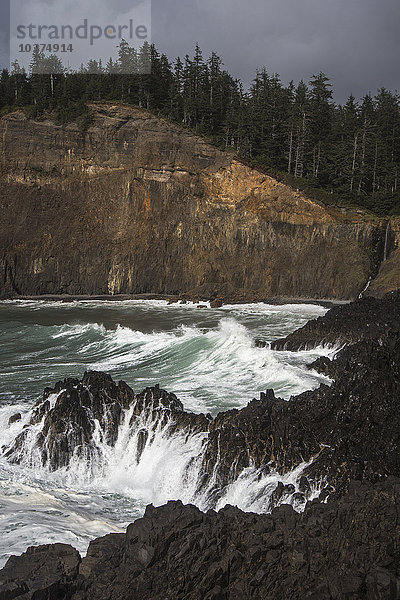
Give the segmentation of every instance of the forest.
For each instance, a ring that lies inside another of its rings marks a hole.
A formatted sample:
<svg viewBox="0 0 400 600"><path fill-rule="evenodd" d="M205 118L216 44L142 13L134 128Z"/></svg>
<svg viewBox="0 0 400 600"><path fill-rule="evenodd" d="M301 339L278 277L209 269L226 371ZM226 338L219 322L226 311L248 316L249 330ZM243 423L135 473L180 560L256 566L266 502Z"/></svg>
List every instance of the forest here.
<svg viewBox="0 0 400 600"><path fill-rule="evenodd" d="M119 45L117 61L110 58L107 64L93 60L76 72L68 72L56 55L46 55L35 47L28 73L15 61L10 71L3 70L0 77L0 116L21 107L31 118L41 119L50 114L62 125L77 119L84 131L90 124L90 110L86 103L96 101L115 101L135 105L167 118L207 138L210 143L234 154L247 163L306 193L321 202L342 207L360 207L381 216L400 214L400 189L398 185L400 162L400 98L398 93L382 88L359 99L350 94L344 106L336 103L330 79L322 72L312 76L309 81L291 82L285 87L278 75L264 68L257 71L249 90L227 72L220 57L214 52L206 59L197 44L193 56L176 59L173 63L153 45L146 43L137 51L123 40Z"/></svg>

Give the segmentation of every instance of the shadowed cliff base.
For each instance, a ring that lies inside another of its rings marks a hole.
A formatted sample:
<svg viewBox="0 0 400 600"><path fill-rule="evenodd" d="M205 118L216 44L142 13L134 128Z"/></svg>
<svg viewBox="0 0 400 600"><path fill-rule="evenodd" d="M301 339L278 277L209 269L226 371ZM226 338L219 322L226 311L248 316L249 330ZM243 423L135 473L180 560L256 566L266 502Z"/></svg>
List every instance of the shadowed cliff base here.
<svg viewBox="0 0 400 600"><path fill-rule="evenodd" d="M384 257L395 257L399 239L397 219L392 219L389 231L387 222L362 212L323 206L275 179L245 165L185 130L141 109L109 103L91 104L92 122L85 132L75 123L61 126L50 120L35 121L26 118L23 112L12 113L0 119L1 178L0 183L0 296L154 294L233 298L252 300L276 298L326 298L334 300L355 299L377 274ZM372 291L381 296L391 283L384 276ZM391 270L399 270L395 258Z"/></svg>
<svg viewBox="0 0 400 600"><path fill-rule="evenodd" d="M108 295L70 295L66 294L56 295L47 294L36 296L5 296L0 300L27 301L58 302L62 303L95 301L110 302L141 301L153 300L166 301L168 305L175 304L186 304L190 303L197 304L202 308L207 308L209 304L211 308L219 308L228 304L239 304L260 302L271 305L300 304L317 304L329 308L351 302L347 300L315 299L311 298L267 298L259 299L241 294L235 294L231 296L222 296L219 294L213 294L210 296L205 296L186 294L173 295L161 294L150 294L130 294Z"/></svg>
<svg viewBox="0 0 400 600"><path fill-rule="evenodd" d="M349 330L348 325L359 313L358 330L332 362L322 365L333 380L332 385L301 394L287 402L276 398L271 390L241 410L231 410L212 418L185 412L177 397L155 387L137 395L123 382L116 385L107 374L90 372L81 380L66 380L47 390L33 413L31 422L7 453L10 461L23 460L24 438L34 426L43 463L54 469L67 465L77 448L87 458L95 449L93 432L97 421L105 438L112 447L123 410L131 406L133 429L143 413L153 420L149 430L155 432L159 423L168 425L170 436L181 431L186 439L206 431L202 449L197 494L206 492L210 508L217 506L222 494L251 466L255 471L255 481L263 482L271 471L282 475L303 464L298 489L279 483L266 504L266 511L275 508L270 515L245 513L228 506L218 513L172 502L161 508L148 508L144 517L129 527L126 534L113 534L94 541L83 561L71 547L58 545L30 550L20 558L12 557L0 573L1 591L3 599L39 597L80 600L140 598L155 600L161 597L189 599L295 598L336 599L349 598L396 599L400 592L398 567L399 527L397 513L400 485L400 419L398 405L400 394L400 327L394 316L400 309L399 292L381 300L365 299L330 311L324 319ZM319 482L319 499L308 502L302 515L281 503L290 502L295 507L308 500L314 483ZM137 437L139 454L150 441L144 434ZM257 493L267 493L260 486Z"/></svg>

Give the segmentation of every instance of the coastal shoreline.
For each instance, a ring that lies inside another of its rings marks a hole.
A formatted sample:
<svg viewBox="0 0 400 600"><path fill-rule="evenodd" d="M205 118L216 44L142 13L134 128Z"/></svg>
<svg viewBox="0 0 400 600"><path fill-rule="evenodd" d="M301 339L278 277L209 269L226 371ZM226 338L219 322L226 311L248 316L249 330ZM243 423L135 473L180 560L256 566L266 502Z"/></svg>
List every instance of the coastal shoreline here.
<svg viewBox="0 0 400 600"><path fill-rule="evenodd" d="M184 598L188 600L234 598L301 598L305 595L323 600L334 598L397 598L400 587L397 550L399 542L398 508L400 495L399 422L400 291L380 299L364 298L310 322L296 333L297 349L312 342L314 348L329 336L346 342L333 361L325 357L308 366L332 379L332 383L293 397L289 403L276 397L271 388L241 409L219 413L214 419L184 411L178 398L156 386L136 395L123 381L116 384L108 373L86 372L82 380L67 379L46 390L40 405L47 426L39 440L47 461L49 449L54 466L61 466L74 455L74 446L83 439L89 451L94 429L90 422L99 422L107 414L118 416L133 400L136 419L148 411L158 419L166 417L153 409L162 406L173 418L173 427L190 435L208 431L207 445L202 456L200 486L217 496L252 465L258 470L258 483L273 470L283 476L302 466L298 488L281 480L270 497L269 512L258 514L229 506L204 512L189 504L173 500L159 507L148 506L143 517L135 520L124 533L114 533L92 540L85 558L68 544L49 544L29 548L22 556L11 556L0 574L0 594L3 599L38 597L79 600ZM9 455L17 460L25 438L17 437ZM290 497L305 504L304 511L297 513L289 503ZM55 393L59 394L54 407L46 400ZM69 455L65 455L64 439L69 435ZM318 499L312 494L320 484ZM110 421L111 427L119 423L118 419ZM110 440L117 438L110 428ZM30 425L36 426L35 415ZM142 441L137 450L143 451Z"/></svg>
<svg viewBox="0 0 400 600"><path fill-rule="evenodd" d="M110 295L52 295L0 297L0 302L9 301L42 301L66 303L82 301L93 301L116 302L129 301L147 301L156 300L165 301L171 304L175 304L191 302L196 304L214 301L209 298L205 298L188 294L183 294L180 296L175 296L164 294L132 294ZM274 305L301 304L317 304L329 308L334 306L338 306L350 304L352 300L341 300L321 298L294 298L286 297L276 298L254 299L254 297L248 299L247 298L227 297L216 298L224 305L255 304L260 303Z"/></svg>

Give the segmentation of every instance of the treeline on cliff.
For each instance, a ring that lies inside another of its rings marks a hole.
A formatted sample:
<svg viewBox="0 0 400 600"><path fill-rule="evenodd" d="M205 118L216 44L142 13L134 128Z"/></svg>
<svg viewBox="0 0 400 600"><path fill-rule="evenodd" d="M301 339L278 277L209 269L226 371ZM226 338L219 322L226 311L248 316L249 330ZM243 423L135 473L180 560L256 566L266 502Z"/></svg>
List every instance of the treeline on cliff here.
<svg viewBox="0 0 400 600"><path fill-rule="evenodd" d="M34 50L29 75L15 62L11 72L3 71L0 80L0 110L4 112L24 106L31 117L40 118L48 111L54 111L61 124L78 118L84 128L90 124L90 114L86 106L87 101L110 100L133 104L153 111L208 137L212 143L231 151L251 164L327 203L347 203L369 209L380 215L400 213L400 190L398 184L400 160L400 96L381 87L374 97L369 93L358 102L351 94L344 106L335 104L330 80L322 73L313 76L308 83L283 85L278 75L269 73L264 69L258 71L248 91L224 69L221 59L215 52L206 60L197 44L193 57L177 58L173 64L153 46L146 43L138 53L123 40L118 49L118 59L104 65L99 61L92 60L78 72L67 73L56 56L46 56L38 50Z"/></svg>

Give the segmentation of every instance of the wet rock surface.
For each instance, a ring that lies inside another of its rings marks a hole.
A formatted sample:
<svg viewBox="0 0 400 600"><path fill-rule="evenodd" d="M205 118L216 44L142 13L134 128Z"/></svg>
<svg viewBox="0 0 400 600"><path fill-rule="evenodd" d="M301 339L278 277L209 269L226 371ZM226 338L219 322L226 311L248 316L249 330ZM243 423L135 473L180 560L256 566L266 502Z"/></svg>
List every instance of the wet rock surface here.
<svg viewBox="0 0 400 600"><path fill-rule="evenodd" d="M104 403L117 412L131 405L133 419L148 410L164 419L166 410L175 430L208 431L208 438L204 449L201 486L210 490L210 501L215 505L225 488L247 467L283 474L306 462L297 487L279 482L269 500L270 515L254 515L229 506L218 512L201 513L197 508L172 501L160 508L147 507L145 516L129 526L126 534L113 534L94 541L77 569L79 559L73 558L73 568L66 570L48 547L11 559L0 573L0 598L69 598L73 600L176 599L304 599L396 599L400 597L400 528L398 516L400 496L400 329L397 324L398 292L380 301L368 299L343 307L327 320L332 332L346 331L348 345L331 360L319 360L313 366L332 377L332 384L302 394L286 402L276 398L271 389L243 409L222 413L212 420L202 415L189 415L175 396L157 388L149 388L137 396L124 384L116 384L105 374L87 373L82 381L67 380L67 389L81 389L81 399L100 417ZM274 508L290 497L303 505L316 483L321 491L319 499L308 503L301 515L285 504ZM64 382L45 392L45 402L63 389ZM31 574L34 568L47 576L33 579ZM78 406L74 418L78 423L81 413ZM40 404L35 418L43 418ZM355 308L360 308L361 315L358 321ZM75 557L71 547L66 554Z"/></svg>
<svg viewBox="0 0 400 600"><path fill-rule="evenodd" d="M43 399L37 406L29 423L6 453L9 461L18 463L24 460L25 445L35 426L42 424L34 433L42 463L54 470L68 465L74 457L89 459L99 453L98 440L94 439L95 430L102 442L112 447L116 443L120 426L129 408L129 427L139 429L137 456L138 462L145 446L152 443L153 433L158 426L167 428L169 437L180 431L188 436L204 432L205 437L200 457L202 464L197 492L209 494L209 508L214 508L228 486L235 481L246 468L260 469L260 474L275 472L282 476L303 464L308 464L303 473L309 483L318 481L326 496L346 493L350 479L359 479L374 482L389 475L400 476L400 413L398 404L400 396L400 327L396 330L400 297L397 293L382 301L367 298L350 306L353 319L349 317L349 306L342 306L343 320L334 308L334 319L326 317L328 323L355 323L354 309L361 307L362 316L353 330L353 341L358 335L362 339L345 347L332 361L323 357L310 366L333 379L331 385L321 385L319 389L303 393L287 402L275 397L273 390L268 390L241 410L230 410L214 417L186 412L178 397L155 386L137 394L124 382L115 383L108 374L92 372L86 373L82 380L68 379L45 391ZM364 331L360 325L368 318Z"/></svg>
<svg viewBox="0 0 400 600"><path fill-rule="evenodd" d="M0 593L3 600L35 598L81 600L197 600L291 599L340 600L345 598L394 600L399 597L400 589L398 542L399 538L398 505L400 501L400 480L395 477L376 484L357 482L352 484L347 495L339 500L328 504L310 503L303 514L295 513L289 505L275 509L271 515L254 515L229 506L217 513L211 511L203 513L193 506L183 506L181 502L171 502L160 508L148 507L144 516L128 527L126 534L112 534L93 541L78 568L79 560L71 547L44 547L32 550L18 558L11 558L0 574Z"/></svg>
<svg viewBox="0 0 400 600"><path fill-rule="evenodd" d="M68 378L57 383L54 388L47 388L44 392L43 400L39 401L27 426L16 439L14 445L5 453L10 462L19 463L24 460L25 446L34 426L41 423L40 431L35 434L35 445L39 452L43 466L47 464L52 471L68 465L73 458L90 459L99 451L98 444L94 439L96 430L100 437L101 442L113 447L117 440L120 426L127 410L131 408L130 426L134 427L137 420L148 417L152 420L154 428L159 424L165 427L171 420L171 433L179 429L186 429L189 434L204 430L208 425L209 420L206 416L184 413L182 404L175 395L167 392L159 387L147 388L140 394L135 395L132 389L122 380L117 385L110 376L104 373L92 371L84 374L82 380ZM146 439L142 439L142 446L146 444Z"/></svg>
<svg viewBox="0 0 400 600"><path fill-rule="evenodd" d="M323 372L333 379L332 385L321 385L319 389L303 393L287 402L275 398L272 391L262 395L260 400L254 400L244 409L220 414L210 425L210 432L205 456L204 471L211 474L213 466L217 465L217 480L221 488L237 477L241 470L251 465L259 469L268 466L283 474L303 463L312 461L303 474L311 482L320 481L327 491L327 495L345 493L351 479L365 479L373 482L390 474L400 476L400 410L400 332L391 331L380 335L378 340L366 339L343 349L333 361L323 361Z"/></svg>
<svg viewBox="0 0 400 600"><path fill-rule="evenodd" d="M272 349L295 351L314 348L320 345L340 346L346 344L351 344L363 339L378 339L383 334L400 330L400 293L398 290L386 295L381 299L366 297L347 304L334 307L325 315L311 321L285 338L273 341L271 345Z"/></svg>

